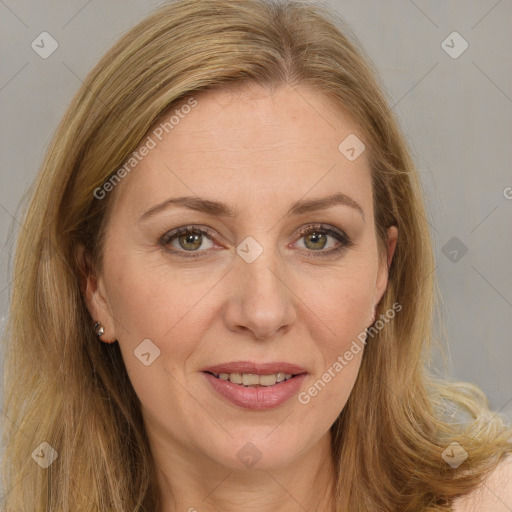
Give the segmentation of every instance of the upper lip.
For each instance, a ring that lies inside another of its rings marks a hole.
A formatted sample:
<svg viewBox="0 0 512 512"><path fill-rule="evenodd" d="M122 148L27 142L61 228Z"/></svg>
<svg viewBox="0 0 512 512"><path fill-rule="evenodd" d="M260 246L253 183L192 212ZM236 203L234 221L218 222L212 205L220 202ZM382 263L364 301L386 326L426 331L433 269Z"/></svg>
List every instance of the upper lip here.
<svg viewBox="0 0 512 512"><path fill-rule="evenodd" d="M225 373L246 373L262 375L283 372L287 374L296 375L306 373L306 370L302 367L298 365L286 362L277 362L259 363L248 361L234 361L210 366L203 368L202 372L208 372L216 374Z"/></svg>

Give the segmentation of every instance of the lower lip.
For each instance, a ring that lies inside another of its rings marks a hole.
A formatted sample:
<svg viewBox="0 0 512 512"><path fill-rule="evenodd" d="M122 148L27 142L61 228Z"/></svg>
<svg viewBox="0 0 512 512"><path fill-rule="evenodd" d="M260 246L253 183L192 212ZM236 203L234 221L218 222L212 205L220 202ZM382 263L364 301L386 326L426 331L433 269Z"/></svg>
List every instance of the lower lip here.
<svg viewBox="0 0 512 512"><path fill-rule="evenodd" d="M292 397L297 394L307 374L301 374L287 380L268 387L261 386L257 388L246 387L224 380L219 379L211 374L203 372L206 378L213 388L220 394L236 405L247 409L256 410L268 410L280 406Z"/></svg>

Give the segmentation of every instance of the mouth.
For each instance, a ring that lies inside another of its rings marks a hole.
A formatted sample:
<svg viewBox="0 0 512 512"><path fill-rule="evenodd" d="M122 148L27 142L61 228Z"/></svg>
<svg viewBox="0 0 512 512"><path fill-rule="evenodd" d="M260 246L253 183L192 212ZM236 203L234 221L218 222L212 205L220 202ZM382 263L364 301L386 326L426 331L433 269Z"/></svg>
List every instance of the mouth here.
<svg viewBox="0 0 512 512"><path fill-rule="evenodd" d="M248 388L272 387L301 375L302 375L306 372L296 373L296 374L280 372L268 374L241 373L237 372L231 373L216 373L208 371L203 372L207 373L220 380L224 381L228 381L234 384Z"/></svg>
<svg viewBox="0 0 512 512"><path fill-rule="evenodd" d="M284 404L297 394L303 386L308 374L305 369L299 366L285 363L279 363L257 364L245 362L237 362L204 368L201 372L214 392L238 407L258 411L269 410Z"/></svg>

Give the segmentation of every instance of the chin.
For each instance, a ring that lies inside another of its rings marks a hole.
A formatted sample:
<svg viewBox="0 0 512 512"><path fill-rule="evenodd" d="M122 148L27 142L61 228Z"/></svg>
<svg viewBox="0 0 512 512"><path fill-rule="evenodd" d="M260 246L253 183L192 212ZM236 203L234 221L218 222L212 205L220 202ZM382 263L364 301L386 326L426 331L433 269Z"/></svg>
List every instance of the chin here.
<svg viewBox="0 0 512 512"><path fill-rule="evenodd" d="M245 470L249 471L268 470L275 470L287 466L303 452L307 447L302 432L300 440L284 431L279 435L273 427L261 427L258 433L252 428L252 435L241 435L226 439L226 447L216 444L221 450L210 454L210 458L220 464L232 470Z"/></svg>

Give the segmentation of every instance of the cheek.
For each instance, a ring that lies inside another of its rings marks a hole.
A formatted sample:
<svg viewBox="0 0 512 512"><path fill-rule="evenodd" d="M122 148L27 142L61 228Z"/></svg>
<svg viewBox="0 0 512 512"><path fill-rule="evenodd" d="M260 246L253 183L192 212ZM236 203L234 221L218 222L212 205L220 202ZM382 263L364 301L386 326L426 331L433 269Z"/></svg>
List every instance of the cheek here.
<svg viewBox="0 0 512 512"><path fill-rule="evenodd" d="M302 293L307 297L304 301L308 307L304 308L303 313L308 316L304 321L309 328L315 324L317 328L309 331L312 342L311 353L319 355L315 374L298 400L304 407L304 414L322 418L326 429L330 426L344 407L356 381L365 347L364 343L371 310L375 279L374 272L371 261L360 259L359 263L341 267L330 273L328 277L314 279L315 286L306 286L314 281L305 280Z"/></svg>
<svg viewBox="0 0 512 512"><path fill-rule="evenodd" d="M162 421L164 425L174 424L169 411L190 409L189 395L182 392L182 383L186 382L187 363L197 347L208 321L205 316L204 305L200 300L208 291L206 283L189 286L168 273L164 274L159 268L151 268L145 265L143 271L127 264L115 279L115 293L113 299L116 330L121 333L118 337L121 352L130 380L137 395L147 413L156 421ZM166 412L162 410L163 403L169 408Z"/></svg>
<svg viewBox="0 0 512 512"><path fill-rule="evenodd" d="M349 265L336 269L331 272L315 276L315 279L305 279L301 293L307 306L322 320L323 330L327 334L326 345L332 349L338 349L354 338L367 327L371 311L375 282L374 270L370 261L356 265Z"/></svg>
<svg viewBox="0 0 512 512"><path fill-rule="evenodd" d="M152 349L156 352L160 351L158 363L169 370L184 372L183 364L195 348L203 330L210 320L211 310L208 299L208 293L212 287L212 277L197 271L193 273L170 268L170 266L161 264L153 265L147 261L141 262L136 258L124 258L112 273L109 292L119 343L125 357L125 365L136 372L140 369L140 363L134 356L143 341L151 349L151 344L144 340L150 340L158 349Z"/></svg>
<svg viewBox="0 0 512 512"><path fill-rule="evenodd" d="M315 323L318 328L309 332L312 343L310 352L318 356L315 374L298 398L305 416L315 422L320 421L324 429L329 428L343 409L351 393L357 377L365 348L364 344L373 295L373 277L365 272L358 272L353 266L320 283L315 292L309 292L306 303L309 307L303 311L310 316L304 322L311 327Z"/></svg>
<svg viewBox="0 0 512 512"><path fill-rule="evenodd" d="M132 351L145 339L151 339L164 352L172 351L173 357L168 364L175 364L186 357L194 348L201 334L224 306L225 297L229 295L234 297L228 276L222 279L225 270L214 273L206 264L203 269L193 268L177 268L165 263L152 264L146 260L142 266L138 258L123 257L112 269L109 291L118 338L121 344ZM342 265L327 267L311 267L288 273L288 286L294 292L289 295L289 300L294 302L296 310L296 322L305 324L309 328L312 340L321 339L322 350L327 352L338 351L351 342L367 326L375 282L374 269L370 259L363 259L354 254Z"/></svg>

